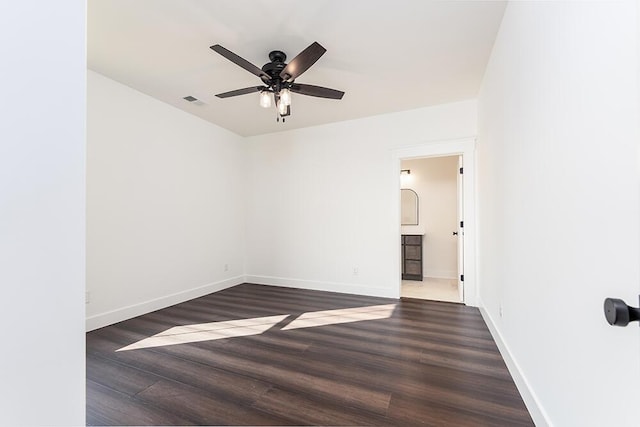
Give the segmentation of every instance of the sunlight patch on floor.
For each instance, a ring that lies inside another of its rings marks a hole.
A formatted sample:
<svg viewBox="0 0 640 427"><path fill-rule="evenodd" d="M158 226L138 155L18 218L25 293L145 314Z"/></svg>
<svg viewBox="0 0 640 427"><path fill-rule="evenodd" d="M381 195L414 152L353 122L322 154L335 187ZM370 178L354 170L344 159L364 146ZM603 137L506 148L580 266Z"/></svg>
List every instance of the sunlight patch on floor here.
<svg viewBox="0 0 640 427"><path fill-rule="evenodd" d="M173 327L165 331L122 348L116 351L123 351L136 349L156 347L188 343L221 339L244 336L257 335L262 333L274 326L290 315L273 316L198 324Z"/></svg>
<svg viewBox="0 0 640 427"><path fill-rule="evenodd" d="M178 326L177 326L119 349L115 351L123 351L190 343L246 336L257 335L261 334L272 328L290 316L286 314L273 316ZM397 304L382 305L320 311L303 313L280 330L288 330L379 319L390 318Z"/></svg>
<svg viewBox="0 0 640 427"><path fill-rule="evenodd" d="M312 327L346 323L361 321L389 318L395 309L396 304L383 305L353 308L321 311L305 313L301 315L292 322L285 326L282 330L287 330Z"/></svg>

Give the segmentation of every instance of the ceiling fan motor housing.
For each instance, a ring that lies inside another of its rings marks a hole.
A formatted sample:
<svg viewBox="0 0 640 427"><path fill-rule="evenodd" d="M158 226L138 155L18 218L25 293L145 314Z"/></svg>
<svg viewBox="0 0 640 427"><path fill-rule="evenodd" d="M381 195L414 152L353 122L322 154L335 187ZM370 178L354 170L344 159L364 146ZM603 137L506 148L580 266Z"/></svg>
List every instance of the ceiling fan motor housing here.
<svg viewBox="0 0 640 427"><path fill-rule="evenodd" d="M286 59L286 54L283 52L278 50L274 50L269 53L269 57L270 61L275 62L279 62L284 63Z"/></svg>
<svg viewBox="0 0 640 427"><path fill-rule="evenodd" d="M278 80L282 81L280 74L287 64L284 62L286 59L286 55L283 51L270 51L269 58L272 62L267 63L263 65L262 69L265 73L269 75L271 82L269 82L264 79L262 80L268 85L276 83Z"/></svg>

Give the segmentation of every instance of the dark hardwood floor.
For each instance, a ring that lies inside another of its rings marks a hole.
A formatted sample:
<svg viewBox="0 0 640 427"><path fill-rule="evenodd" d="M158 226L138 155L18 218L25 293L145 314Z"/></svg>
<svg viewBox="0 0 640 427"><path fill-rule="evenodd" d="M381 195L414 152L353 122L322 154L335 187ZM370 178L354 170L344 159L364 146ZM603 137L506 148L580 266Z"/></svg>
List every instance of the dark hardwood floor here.
<svg viewBox="0 0 640 427"><path fill-rule="evenodd" d="M87 334L87 425L248 425L515 426L534 425L478 310L461 305L408 299L397 300L247 284L229 289L91 332ZM392 316L361 321L386 311ZM157 334L164 336L161 340L138 342ZM135 343L146 348L122 349ZM317 312L355 308L352 313L343 311ZM188 328L168 329L191 324ZM190 340L194 342L165 345Z"/></svg>

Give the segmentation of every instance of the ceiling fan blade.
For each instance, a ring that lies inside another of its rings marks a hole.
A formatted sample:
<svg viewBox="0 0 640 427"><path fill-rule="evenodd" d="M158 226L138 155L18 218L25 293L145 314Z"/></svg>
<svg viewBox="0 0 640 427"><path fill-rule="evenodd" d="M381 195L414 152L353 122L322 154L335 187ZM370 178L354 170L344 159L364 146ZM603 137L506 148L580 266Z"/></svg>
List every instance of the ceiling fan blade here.
<svg viewBox="0 0 640 427"><path fill-rule="evenodd" d="M280 74L280 77L285 81L292 81L294 80L314 64L327 50L315 41L287 64Z"/></svg>
<svg viewBox="0 0 640 427"><path fill-rule="evenodd" d="M337 90L313 85L303 84L297 84L295 83L291 85L290 89L292 92L310 96L332 99L342 99L344 92Z"/></svg>
<svg viewBox="0 0 640 427"><path fill-rule="evenodd" d="M268 79L270 78L266 73L256 66L220 45L216 44L217 45L210 46L210 48L232 62L253 74L259 77L265 77Z"/></svg>
<svg viewBox="0 0 640 427"><path fill-rule="evenodd" d="M227 98L242 95L261 91L262 89L266 89L265 87L261 86L256 86L252 87L249 87L235 90L223 93L217 94L214 96L221 98Z"/></svg>

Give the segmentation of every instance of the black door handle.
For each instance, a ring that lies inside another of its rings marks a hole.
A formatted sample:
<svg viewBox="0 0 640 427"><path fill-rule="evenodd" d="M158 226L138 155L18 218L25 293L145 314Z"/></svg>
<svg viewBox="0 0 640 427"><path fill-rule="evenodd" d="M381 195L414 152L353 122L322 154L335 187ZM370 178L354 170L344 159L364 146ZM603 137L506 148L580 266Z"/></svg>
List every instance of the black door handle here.
<svg viewBox="0 0 640 427"><path fill-rule="evenodd" d="M606 320L610 325L621 326L627 326L629 322L640 320L640 308L630 307L622 299L606 298L604 302L604 309Z"/></svg>
<svg viewBox="0 0 640 427"><path fill-rule="evenodd" d="M457 234L459 233L454 231L453 234L455 236L459 235Z"/></svg>

